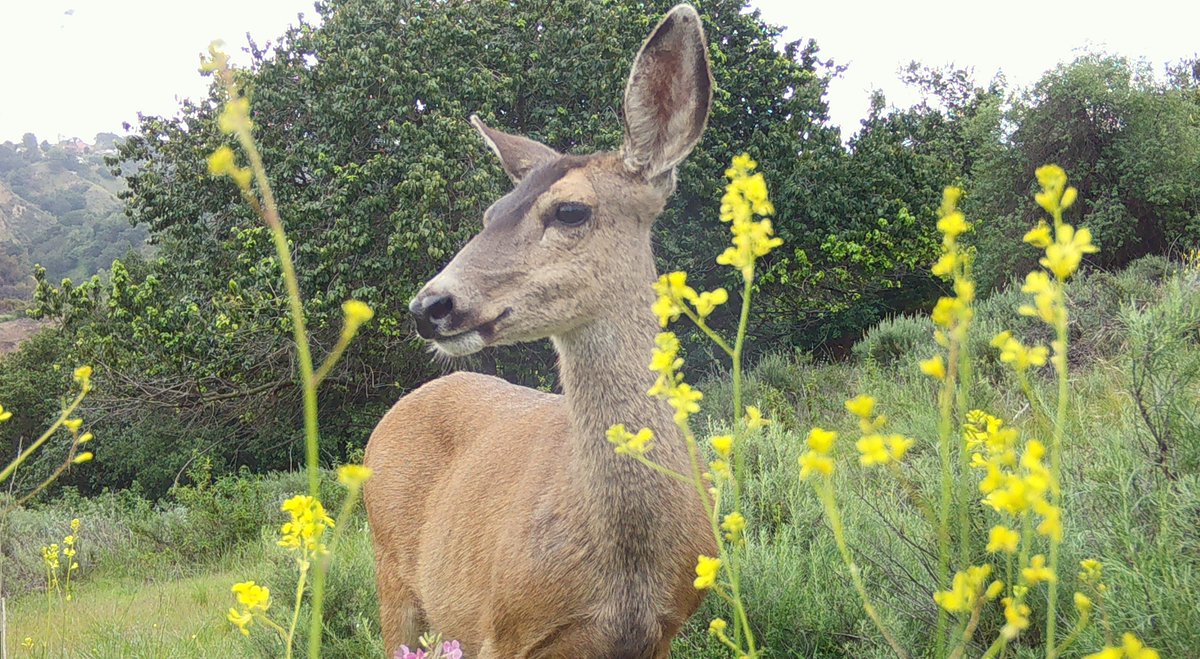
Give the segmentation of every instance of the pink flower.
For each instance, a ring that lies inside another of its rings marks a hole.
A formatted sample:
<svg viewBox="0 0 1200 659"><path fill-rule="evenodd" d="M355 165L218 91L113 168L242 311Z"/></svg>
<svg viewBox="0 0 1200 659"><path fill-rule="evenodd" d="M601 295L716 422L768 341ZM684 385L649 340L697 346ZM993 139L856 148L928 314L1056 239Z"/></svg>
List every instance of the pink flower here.
<svg viewBox="0 0 1200 659"><path fill-rule="evenodd" d="M410 650L406 645L401 645L400 649L395 652L394 659L426 659L426 653L422 650L419 649L415 650Z"/></svg>
<svg viewBox="0 0 1200 659"><path fill-rule="evenodd" d="M442 649L442 659L463 659L463 653L460 647L460 643L456 640L443 642Z"/></svg>

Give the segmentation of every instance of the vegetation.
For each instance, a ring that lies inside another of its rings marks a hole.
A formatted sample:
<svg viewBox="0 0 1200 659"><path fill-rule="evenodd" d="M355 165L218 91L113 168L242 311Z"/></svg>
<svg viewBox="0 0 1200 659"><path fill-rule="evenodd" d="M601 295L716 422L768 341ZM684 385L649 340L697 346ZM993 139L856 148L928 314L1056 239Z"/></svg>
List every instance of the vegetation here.
<svg viewBox="0 0 1200 659"><path fill-rule="evenodd" d="M1104 564L1099 620L1071 634L1072 652L1117 645L1127 629L1169 657L1200 647L1197 515L1200 280L1194 248L1200 241L1200 66L1182 62L1159 81L1139 63L1095 53L1062 65L1028 90L978 86L965 71L910 68L905 76L927 94L925 104L898 112L881 98L847 145L828 119L822 93L838 69L810 42L787 44L739 0L717 0L702 7L718 88L707 138L680 170L678 190L655 230L662 270L687 270L673 303L699 314L699 329L680 330L670 352L686 357L706 403L690 420L697 436L718 438L710 458L735 464L734 508L710 508L725 540L723 582L714 563L698 565L698 576L734 602L711 596L676 645L680 657L710 657L729 645L779 656L890 656L896 648L945 655L949 630L972 657L1013 623L996 608L969 610L956 628L945 613L951 566L975 566L984 542L947 544L949 526L978 541L987 534L985 517L967 504L973 483L948 442L971 408L1035 429L1052 445L1054 494L1042 501L1066 522L1046 552L1064 581L1085 557ZM564 151L616 147L620 134L612 120L628 59L666 2L445 3L333 0L320 5L321 25L300 22L269 47L253 47L253 65L170 117L146 117L108 162L124 190L97 172L94 156L67 158L32 136L0 152L0 297L24 297L33 262L31 314L52 324L0 362L0 401L18 413L0 426L0 464L24 463L6 474L16 493L38 490L73 463L81 437L98 436L88 469L67 469L51 493L0 520L0 596L37 590L10 608L10 650L29 637L29 652L192 656L278 654L268 635L243 636L224 619L231 582L253 575L274 593L300 593L329 563L275 546L281 505L303 490L333 511L344 501L323 467L358 461L368 431L391 401L436 373L404 318L408 298L475 229L484 209L508 184L463 119L472 112ZM350 509L338 516L339 550L320 616L299 597L284 634L295 647L320 642L331 657L379 654L369 537ZM1039 254L1012 248L1040 216L1029 181L1047 160L1066 166L1080 192L1069 222L1095 230L1099 253L1080 253L1082 269L1055 302L1064 322L1017 315ZM717 172L744 148L763 166L781 246L763 250L752 276L711 264L723 245ZM797 484L797 461L807 454L808 471L855 457L808 431L857 432L843 404L866 390L889 416L888 432L905 439L905 478L840 467L811 494ZM1015 616L1049 621L1012 636L996 653L1043 655L1076 611L1048 589L1008 593ZM537 346L498 350L466 365L537 386L556 386L549 350ZM945 361L930 361L940 299L963 299L964 262L970 261L972 324ZM1004 329L1032 344L1071 346L1054 378L1031 367L1024 380L1012 377L1013 352L988 345ZM149 235L157 249L113 259L127 247L89 205L98 187L119 194L136 236ZM970 190L960 208L977 220L948 267L937 199L950 183ZM228 152L231 86L253 99L238 138L245 155L253 121L258 188ZM48 549L80 518L70 595L56 598ZM88 259L54 262L66 234L44 220L52 213L78 223ZM735 367L758 364L730 385L706 336L737 336ZM265 625L265 594L245 586L232 617ZM747 404L774 422L756 433L716 415ZM377 310L374 323L352 344L344 322L368 316L344 301L359 298ZM941 393L928 376L967 368L955 355L970 355L971 376ZM713 298L727 288L756 299L747 316ZM90 394L68 399L76 366L87 363ZM150 628L130 622L130 610L159 622ZM264 227L254 204L279 215ZM614 435L629 450L643 436ZM68 420L70 433L40 434ZM812 349L846 360L815 361ZM308 485L289 472L304 463Z"/></svg>
<svg viewBox="0 0 1200 659"><path fill-rule="evenodd" d="M225 620L231 583L253 574L274 592L292 593L297 575L289 553L276 545L275 526L285 520L278 505L306 487L303 473L215 475L201 463L157 503L129 490L85 498L69 488L57 499L13 512L0 540L6 551L5 583L9 593L36 592L10 603L10 652L27 636L45 640L40 547L58 541L74 516L84 522L71 615L79 624L66 638L66 648L94 649L95 655L274 656L266 636L244 637ZM796 461L813 424L853 437L858 422L842 406L861 391L872 392L892 431L920 439L905 458L921 498L938 498L937 410L931 407L938 384L920 373L917 363L929 355L915 351L891 366L864 359L820 363L803 354L773 353L747 372L743 397L775 422L747 439L746 540L742 587L759 644L781 657L892 657L859 606L823 517L820 501L798 485ZM1200 614L1192 604L1200 596L1197 473L1193 470L1169 480L1156 465L1148 428L1133 404L1130 354L1137 327L1119 322L1112 350L1096 351L1075 366L1062 469L1071 491L1063 500L1065 525L1061 565L1075 566L1086 557L1103 562L1109 620L1117 641L1122 630L1131 630L1166 657L1187 655L1200 644ZM885 620L906 647L924 647L937 615L930 581L917 576L936 572L937 557L917 509L895 503L914 496L883 472L847 468L838 475L841 513L865 582ZM346 528L327 592L325 646L328 656L364 656L381 652L369 534L361 514L338 520ZM976 380L971 399L994 415L1023 422L1031 413L1014 379L1001 372ZM698 434L725 434L732 393L727 376L718 375L695 385L705 392L703 411L690 419ZM708 620L728 615L723 602L711 596L675 646L681 658L719 657L722 648L707 632ZM1071 297L1099 300L1088 312L1116 319L1133 298L1112 294L1113 278L1084 278L1073 284ZM1144 312L1161 312L1174 287L1200 294L1200 276L1172 268L1164 280L1143 288L1136 305ZM1002 307L979 306L978 325L994 327L1015 316L1019 294ZM330 472L322 472L321 498L332 510L341 507L343 491ZM1100 622L1075 642L1081 656L1105 644L1105 623ZM1030 377L1036 395L1051 397L1056 385L1050 372ZM1038 655L1039 634L1020 640L1015 656ZM1195 335L1178 349L1193 358L1200 354L1200 340ZM837 449L839 460L854 460L857 452L850 441ZM1032 600L1033 615L1044 616L1044 597ZM1196 383L1175 402L1196 400ZM1178 443L1196 451L1194 433ZM978 633L995 632L1001 623L990 621ZM1139 261L1116 279L1146 267Z"/></svg>

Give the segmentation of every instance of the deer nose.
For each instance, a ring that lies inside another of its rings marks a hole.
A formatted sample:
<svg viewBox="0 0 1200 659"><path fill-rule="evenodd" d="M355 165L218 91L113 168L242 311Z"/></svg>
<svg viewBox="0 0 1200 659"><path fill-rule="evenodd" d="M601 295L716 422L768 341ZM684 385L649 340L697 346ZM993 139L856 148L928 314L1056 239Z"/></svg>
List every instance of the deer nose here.
<svg viewBox="0 0 1200 659"><path fill-rule="evenodd" d="M443 335L444 325L454 309L453 297L445 294L431 294L414 298L409 306L410 312L414 315L418 334L424 339L429 340Z"/></svg>

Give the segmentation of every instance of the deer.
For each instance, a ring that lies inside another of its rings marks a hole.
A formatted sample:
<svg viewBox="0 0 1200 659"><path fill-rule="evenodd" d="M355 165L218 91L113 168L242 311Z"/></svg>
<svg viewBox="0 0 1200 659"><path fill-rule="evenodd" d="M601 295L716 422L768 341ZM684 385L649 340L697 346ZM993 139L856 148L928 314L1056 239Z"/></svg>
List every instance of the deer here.
<svg viewBox="0 0 1200 659"><path fill-rule="evenodd" d="M374 473L363 489L375 554L381 625L388 656L429 629L460 642L467 656L482 658L654 659L669 657L671 641L705 596L693 586L698 555L716 555L717 545L698 490L616 453L605 432L615 423L654 430L653 459L677 472L692 473L686 442L667 403L646 396L655 379L648 368L659 324L651 310L656 273L650 230L675 188L675 170L699 142L708 120L714 85L700 16L693 7L679 4L663 17L637 52L623 97L623 141L619 151L566 155L534 140L491 128L473 114L469 119L515 186L485 211L481 229L409 303L418 334L443 356L461 357L491 346L550 339L558 355L561 395L521 387L487 375L459 371L431 381L403 396L380 421L368 440L364 462Z"/></svg>

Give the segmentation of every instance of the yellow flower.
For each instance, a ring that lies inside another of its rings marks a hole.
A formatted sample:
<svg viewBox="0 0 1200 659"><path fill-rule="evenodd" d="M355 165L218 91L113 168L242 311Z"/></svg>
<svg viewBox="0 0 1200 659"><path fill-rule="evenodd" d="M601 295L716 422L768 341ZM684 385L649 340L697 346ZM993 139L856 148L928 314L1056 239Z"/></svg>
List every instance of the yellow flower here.
<svg viewBox="0 0 1200 659"><path fill-rule="evenodd" d="M0 422L9 420L12 416L12 412L4 409L3 405L0 405Z"/></svg>
<svg viewBox="0 0 1200 659"><path fill-rule="evenodd" d="M1029 606L1022 603L1016 602L1012 597L1005 597L1001 601L1005 608L1004 612L1006 623L1001 630L1001 635L1010 640L1016 637L1020 632L1029 627L1030 622L1029 617L1031 611Z"/></svg>
<svg viewBox="0 0 1200 659"><path fill-rule="evenodd" d="M897 462L902 460L911 446L916 442L912 439L899 434L889 434L887 439L889 455L892 461Z"/></svg>
<svg viewBox="0 0 1200 659"><path fill-rule="evenodd" d="M870 434L859 439L856 443L856 447L860 453L860 463L865 466L878 465L887 464L891 458L885 446L885 442L883 436L879 434Z"/></svg>
<svg viewBox="0 0 1200 659"><path fill-rule="evenodd" d="M921 372L928 376L938 380L943 380L946 376L946 369L941 355L937 354L926 360L920 361L919 366Z"/></svg>
<svg viewBox="0 0 1200 659"><path fill-rule="evenodd" d="M693 302L693 304L700 318L705 318L712 313L716 306L726 303L728 299L728 294L725 288L719 288L710 292L706 291L699 294Z"/></svg>
<svg viewBox="0 0 1200 659"><path fill-rule="evenodd" d="M1049 537L1056 542L1062 542L1063 532L1061 518L1061 509L1045 501L1038 501L1034 506L1035 513L1042 517L1042 521L1037 525L1036 530L1039 534Z"/></svg>
<svg viewBox="0 0 1200 659"><path fill-rule="evenodd" d="M25 637L22 642L22 647L26 649L32 649L34 645L34 641L32 637Z"/></svg>
<svg viewBox="0 0 1200 659"><path fill-rule="evenodd" d="M938 591L934 593L934 600L940 607L951 613L967 613L971 611L984 589L982 585L991 572L991 566L986 564L981 566L971 566L964 572L960 571L955 575L950 589L946 591Z"/></svg>
<svg viewBox="0 0 1200 659"><path fill-rule="evenodd" d="M945 278L951 275L959 260L958 253L951 251L947 251L940 256L931 269L932 274L936 276Z"/></svg>
<svg viewBox="0 0 1200 659"><path fill-rule="evenodd" d="M709 625L708 630L709 634L716 635L723 635L727 627L727 623L722 619L718 618L712 620Z"/></svg>
<svg viewBox="0 0 1200 659"><path fill-rule="evenodd" d="M80 443L86 443L94 439L94 435L90 432L86 432L79 436L78 441Z"/></svg>
<svg viewBox="0 0 1200 659"><path fill-rule="evenodd" d="M725 538L730 541L734 541L738 539L746 526L746 521L743 515L737 512L731 512L724 517L720 528L725 531Z"/></svg>
<svg viewBox="0 0 1200 659"><path fill-rule="evenodd" d="M703 394L686 383L679 383L673 390L668 393L668 402L676 411L674 419L677 424L685 422L689 415L701 411L697 401L702 400Z"/></svg>
<svg viewBox="0 0 1200 659"><path fill-rule="evenodd" d="M1076 271L1084 254L1098 252L1098 248L1092 244L1090 231L1085 227L1077 231L1070 225L1064 223L1057 228L1055 241L1046 248L1046 256L1040 259L1039 263L1052 271L1059 280L1065 280Z"/></svg>
<svg viewBox="0 0 1200 659"><path fill-rule="evenodd" d="M745 419L747 426L752 429L762 428L770 424L770 420L763 417L760 409L755 406L746 406L746 415Z"/></svg>
<svg viewBox="0 0 1200 659"><path fill-rule="evenodd" d="M374 313L370 306L361 301L352 299L343 303L342 308L345 320L347 326L355 328L373 318Z"/></svg>
<svg viewBox="0 0 1200 659"><path fill-rule="evenodd" d="M876 402L875 398L865 394L861 394L845 402L845 407L847 411L861 419L867 419L872 415Z"/></svg>
<svg viewBox="0 0 1200 659"><path fill-rule="evenodd" d="M991 344L999 349L1001 362L1010 364L1020 374L1032 366L1044 366L1048 356L1048 349L1044 346L1026 347L1008 331L998 334Z"/></svg>
<svg viewBox="0 0 1200 659"><path fill-rule="evenodd" d="M253 581L235 583L230 590L235 594L238 603L250 611L257 610L265 611L269 608L270 602L270 592L268 588L258 585Z"/></svg>
<svg viewBox="0 0 1200 659"><path fill-rule="evenodd" d="M1123 659L1123 652L1121 648L1113 647L1106 647L1099 652L1085 656L1084 659Z"/></svg>
<svg viewBox="0 0 1200 659"><path fill-rule="evenodd" d="M820 454L828 454L832 447L833 443L836 439L838 433L831 431L827 431L819 427L813 427L807 436L806 441L807 446L813 451Z"/></svg>
<svg viewBox="0 0 1200 659"><path fill-rule="evenodd" d="M70 527L73 532L78 532L81 525L80 519L75 518L70 521Z"/></svg>
<svg viewBox="0 0 1200 659"><path fill-rule="evenodd" d="M1082 570L1079 574L1080 580L1086 583L1091 584L1099 583L1102 577L1103 564L1099 561L1095 559L1085 559L1080 562Z"/></svg>
<svg viewBox="0 0 1200 659"><path fill-rule="evenodd" d="M697 576L694 582L694 587L701 590L713 587L715 585L721 563L720 558L714 558L700 555L695 570Z"/></svg>
<svg viewBox="0 0 1200 659"><path fill-rule="evenodd" d="M944 234L946 238L952 241L960 235L970 229L970 224L966 222L964 214L956 210L940 218L937 223L937 229Z"/></svg>
<svg viewBox="0 0 1200 659"><path fill-rule="evenodd" d="M70 431L74 432L78 431L82 424L82 419L76 418L71 419L63 420L62 425Z"/></svg>
<svg viewBox="0 0 1200 659"><path fill-rule="evenodd" d="M997 525L992 527L989 533L989 541L986 547L986 551L990 553L1002 552L1012 554L1017 551L1020 538L1020 534L1016 531L1002 525Z"/></svg>
<svg viewBox="0 0 1200 659"><path fill-rule="evenodd" d="M727 480L732 479L732 473L729 464L726 460L717 460L709 463L710 473L714 478Z"/></svg>
<svg viewBox="0 0 1200 659"><path fill-rule="evenodd" d="M1079 592L1075 592L1073 597L1076 608L1082 615L1090 612L1092 605L1092 600L1087 596Z"/></svg>
<svg viewBox="0 0 1200 659"><path fill-rule="evenodd" d="M731 435L719 435L709 439L711 445L718 455L724 458L728 458L732 452L733 438Z"/></svg>
<svg viewBox="0 0 1200 659"><path fill-rule="evenodd" d="M1004 586L1003 581L995 580L989 586L985 593L985 597L989 600L993 600L1003 592Z"/></svg>
<svg viewBox="0 0 1200 659"><path fill-rule="evenodd" d="M244 636L249 636L249 627L252 623L253 617L249 611L240 612L234 608L230 608L226 618L233 624L238 627L241 632Z"/></svg>
<svg viewBox="0 0 1200 659"><path fill-rule="evenodd" d="M1150 648L1145 647L1142 641L1133 634L1126 632L1122 638L1122 648L1125 654L1128 659L1159 659L1158 652Z"/></svg>
<svg viewBox="0 0 1200 659"><path fill-rule="evenodd" d="M955 211L963 193L963 189L953 186L946 186L943 191L943 199L938 212L940 217L946 216Z"/></svg>
<svg viewBox="0 0 1200 659"><path fill-rule="evenodd" d="M93 453L84 451L78 454L73 460L73 464L80 464L85 463L91 461L94 457Z"/></svg>
<svg viewBox="0 0 1200 659"><path fill-rule="evenodd" d="M616 445L615 452L619 454L644 455L652 448L653 432L648 428L643 428L635 434L628 432L623 424L615 424L609 428L606 434L608 441Z"/></svg>
<svg viewBox="0 0 1200 659"><path fill-rule="evenodd" d="M1052 243L1052 239L1050 227L1044 220L1040 220L1036 226L1024 235L1023 241L1039 248L1043 249Z"/></svg>
<svg viewBox="0 0 1200 659"><path fill-rule="evenodd" d="M309 495L297 495L285 501L281 506L281 510L289 513L291 520L281 526L281 538L277 544L287 549L297 549L312 555L326 553L325 545L321 542L325 530L334 527L334 520L328 516L320 501Z"/></svg>
<svg viewBox="0 0 1200 659"><path fill-rule="evenodd" d="M1032 586L1042 582L1053 583L1057 580L1056 575L1045 565L1045 557L1039 553L1031 558L1029 566L1021 570L1021 574L1025 585Z"/></svg>
<svg viewBox="0 0 1200 659"><path fill-rule="evenodd" d="M826 476L832 474L834 467L834 463L831 458L815 451L807 451L799 457L798 461L800 466L800 475L801 479L807 479L814 473L819 473Z"/></svg>
<svg viewBox="0 0 1200 659"><path fill-rule="evenodd" d="M229 134L237 132L249 132L252 127L249 111L250 106L248 97L242 95L241 97L229 100L225 105L218 118L218 126L223 133Z"/></svg>
<svg viewBox="0 0 1200 659"><path fill-rule="evenodd" d="M364 482L370 478L372 474L372 470L362 465L352 464L347 464L338 468L337 473L338 481L344 486L351 489L355 489L361 486Z"/></svg>
<svg viewBox="0 0 1200 659"><path fill-rule="evenodd" d="M73 375L75 381L82 384L89 380L93 372L92 366L81 366L75 369Z"/></svg>

